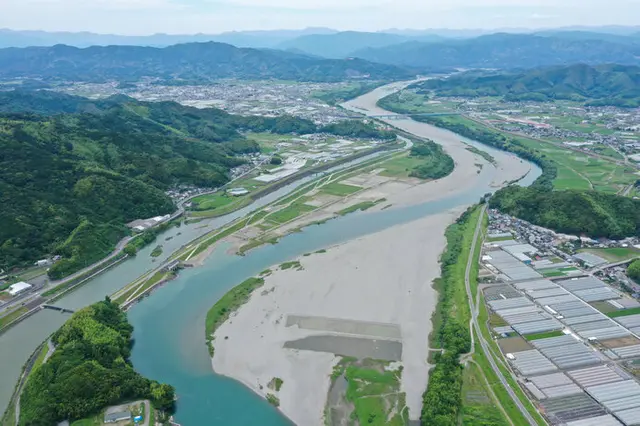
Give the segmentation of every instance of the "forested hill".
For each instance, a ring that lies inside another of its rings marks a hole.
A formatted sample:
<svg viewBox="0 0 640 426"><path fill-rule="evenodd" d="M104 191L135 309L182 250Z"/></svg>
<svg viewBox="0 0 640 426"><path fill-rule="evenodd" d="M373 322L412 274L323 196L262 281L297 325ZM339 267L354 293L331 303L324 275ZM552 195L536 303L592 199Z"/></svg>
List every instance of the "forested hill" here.
<svg viewBox="0 0 640 426"><path fill-rule="evenodd" d="M613 63L636 65L640 63L640 43L619 43L605 40L591 39L568 39L560 37L547 37L523 34L494 34L467 40L453 40L431 43L410 42L386 47L365 49L352 53L355 56L376 62L412 67L437 69L450 68L489 68L506 69L529 68L580 63L596 64Z"/></svg>
<svg viewBox="0 0 640 426"><path fill-rule="evenodd" d="M239 132L245 130L263 132L304 134L324 131L344 136L390 138L394 135L356 121L319 128L310 121L288 116L275 118L234 116L218 109L197 109L170 102L146 103L122 96L97 101L49 92L8 92L3 94L0 110L11 111L21 108L26 112L0 114L0 270L27 264L51 254L61 254L65 259L49 270L53 278L60 278L95 262L110 253L117 241L125 235L124 224L132 220L171 213L176 208L163 191L179 182L206 187L216 187L228 181L228 169L243 163L238 154L258 151L256 141L248 140ZM64 112L77 110L95 111L72 114Z"/></svg>
<svg viewBox="0 0 640 426"><path fill-rule="evenodd" d="M129 359L133 342L132 338L133 328L117 304L106 299L76 312L51 338L56 348L50 359L34 369L25 385L21 396L19 426L50 426L66 420L72 423L76 420L95 416L111 405L143 399L151 400L155 409L161 410L166 418L174 411L175 390L172 386L147 379L134 370Z"/></svg>
<svg viewBox="0 0 640 426"><path fill-rule="evenodd" d="M305 81L339 81L351 78L394 79L410 78L416 74L393 65L376 64L362 59L323 59L281 51L239 48L223 43L208 42L181 44L162 48L127 46L97 46L81 49L63 45L47 47L12 48L0 49L0 78L40 78L50 80L94 81L117 80L136 80L147 77L195 82L208 82L221 78L258 79L275 79Z"/></svg>
<svg viewBox="0 0 640 426"><path fill-rule="evenodd" d="M474 71L453 76L446 79L434 79L418 83L412 87L426 92L435 90L438 95L470 97L487 96L501 96L510 101L551 101L556 99L582 101L589 105L612 105L624 107L640 107L640 66L608 65L590 66L583 64L576 65L537 69L524 72L512 73L480 72Z"/></svg>

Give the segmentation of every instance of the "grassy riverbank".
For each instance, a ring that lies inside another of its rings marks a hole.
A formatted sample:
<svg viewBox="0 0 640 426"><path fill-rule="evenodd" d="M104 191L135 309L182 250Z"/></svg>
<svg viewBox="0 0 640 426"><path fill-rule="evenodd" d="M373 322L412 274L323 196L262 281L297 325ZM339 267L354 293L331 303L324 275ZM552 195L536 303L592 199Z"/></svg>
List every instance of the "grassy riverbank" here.
<svg viewBox="0 0 640 426"><path fill-rule="evenodd" d="M261 287L264 283L264 278L251 277L232 289L223 296L208 312L206 317L205 328L206 340L212 357L214 353L213 335L217 328L227 320L231 314L248 301L253 291Z"/></svg>

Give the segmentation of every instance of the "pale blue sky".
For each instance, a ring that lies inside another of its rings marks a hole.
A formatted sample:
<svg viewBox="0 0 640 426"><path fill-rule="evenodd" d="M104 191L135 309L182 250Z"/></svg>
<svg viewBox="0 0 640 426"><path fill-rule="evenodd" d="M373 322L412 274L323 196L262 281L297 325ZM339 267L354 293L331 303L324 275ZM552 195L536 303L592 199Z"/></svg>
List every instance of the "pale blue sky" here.
<svg viewBox="0 0 640 426"><path fill-rule="evenodd" d="M574 25L640 25L640 0L360 0L82 0L0 0L0 27L19 29L33 29L79 31L126 34L175 33L216 33L235 30L298 28L317 26L345 29L372 31L388 28L481 28L524 27L535 28Z"/></svg>

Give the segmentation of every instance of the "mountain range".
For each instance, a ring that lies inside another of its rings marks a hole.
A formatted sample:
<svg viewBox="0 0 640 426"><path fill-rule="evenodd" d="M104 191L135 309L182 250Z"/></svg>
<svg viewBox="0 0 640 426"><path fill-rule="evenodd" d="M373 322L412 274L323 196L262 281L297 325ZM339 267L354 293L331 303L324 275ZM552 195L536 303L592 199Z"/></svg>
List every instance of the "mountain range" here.
<svg viewBox="0 0 640 426"><path fill-rule="evenodd" d="M614 63L635 65L640 63L640 39L623 43L593 38L551 36L500 33L463 40L450 40L434 43L411 42L379 48L367 48L354 52L353 56L380 63L394 64L400 66L428 69L440 68L495 68L510 69L581 63L593 64Z"/></svg>
<svg viewBox="0 0 640 426"><path fill-rule="evenodd" d="M208 42L182 44L161 48L133 46L96 46L82 49L63 45L48 47L10 48L0 49L0 79L23 78L33 78L49 80L96 81L115 80L136 80L147 77L180 82L208 82L222 78L255 79L277 79L303 81L341 81L347 79L399 79L412 77L416 73L391 65L377 64L361 59L324 59L277 50L242 48L222 43Z"/></svg>
<svg viewBox="0 0 640 426"><path fill-rule="evenodd" d="M502 96L509 101L550 101L558 99L578 101L584 102L588 105L612 105L624 107L640 107L640 66L608 65L590 66L583 64L575 65L536 69L524 72L508 73L483 72L473 71L453 76L446 79L435 79L423 81L412 86L420 92L427 93L434 91L441 96L481 97L486 96Z"/></svg>

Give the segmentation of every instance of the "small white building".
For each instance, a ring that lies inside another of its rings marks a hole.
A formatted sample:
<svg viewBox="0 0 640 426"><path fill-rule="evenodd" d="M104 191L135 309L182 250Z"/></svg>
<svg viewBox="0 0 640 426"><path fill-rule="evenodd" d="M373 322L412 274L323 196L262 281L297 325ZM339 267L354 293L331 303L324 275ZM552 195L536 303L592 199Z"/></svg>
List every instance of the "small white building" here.
<svg viewBox="0 0 640 426"><path fill-rule="evenodd" d="M38 260L34 265L39 267L46 266L50 265L51 263L49 259L41 259L43 260Z"/></svg>
<svg viewBox="0 0 640 426"><path fill-rule="evenodd" d="M243 188L233 188L226 191L229 195L236 196L240 196L248 194L249 192L247 189Z"/></svg>
<svg viewBox="0 0 640 426"><path fill-rule="evenodd" d="M9 294L13 297L26 291L33 287L32 286L32 285L25 282L17 282L19 283L12 284L8 289Z"/></svg>

